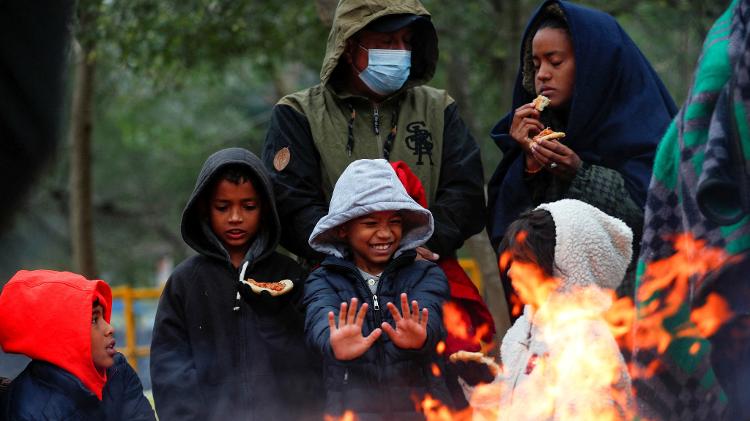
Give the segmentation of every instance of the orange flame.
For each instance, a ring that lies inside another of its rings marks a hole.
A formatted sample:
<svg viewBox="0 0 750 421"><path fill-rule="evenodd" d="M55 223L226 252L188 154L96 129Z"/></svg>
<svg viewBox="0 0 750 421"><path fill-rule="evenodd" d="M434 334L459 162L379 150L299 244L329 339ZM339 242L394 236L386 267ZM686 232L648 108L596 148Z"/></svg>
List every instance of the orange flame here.
<svg viewBox="0 0 750 421"><path fill-rule="evenodd" d="M712 293L707 296L706 303L701 307L693 310L690 316L690 320L695 324L695 328L686 330L679 332L679 336L693 336L708 337L712 335L727 321L732 317L732 313L727 302L722 297L715 293Z"/></svg>
<svg viewBox="0 0 750 421"><path fill-rule="evenodd" d="M533 263L516 260L511 263L511 257L510 252L503 252L500 258L500 271L512 271L516 274L510 278L514 289L522 303L528 304L537 307L546 300L550 293L556 289L559 284L558 280L548 277L540 267Z"/></svg>
<svg viewBox="0 0 750 421"><path fill-rule="evenodd" d="M704 338L716 332L732 315L726 301L716 294L707 296L705 305L692 311L689 318L674 331L665 326L684 306L690 292L690 282L720 268L735 259L721 249L708 247L706 242L685 234L674 238L675 255L650 263L643 274L643 281L635 296L642 305L637 308L631 297L617 299L615 293L594 288L583 288L563 292L558 290L559 280L547 277L535 264L511 259L510 253L503 253L499 261L501 270L507 270L512 262L512 283L518 295L517 312L521 313L522 303L531 304L534 311L531 320L547 352L532 354L533 364L525 364L526 373L514 383L507 382L511 375L504 367L495 382L476 386L470 397L471 407L462 411L454 411L429 395L422 398L412 396L417 410L423 413L428 421L467 421L471 419L538 419L581 420L613 420L632 419L636 416L632 392L629 388L630 378L647 378L655 375L663 366L658 358L643 366L634 363L626 367L618 349L649 348L663 354L675 338ZM457 308L447 304L444 308L444 325L455 336L468 340L478 340L482 332L472 333ZM348 410L341 418L326 417L326 421L354 421L356 416ZM703 351L701 341L695 341L688 351L694 356ZM439 355L445 354L445 343L441 342L436 349ZM607 340L608 332L617 342Z"/></svg>
<svg viewBox="0 0 750 421"><path fill-rule="evenodd" d="M436 363L432 363L431 370L432 370L432 374L436 377L440 377L441 375L441 371L439 367Z"/></svg>
<svg viewBox="0 0 750 421"><path fill-rule="evenodd" d="M635 364L626 366L617 348L633 350L634 346L651 349L663 354L676 337L704 338L716 332L732 315L726 302L717 295L709 295L704 306L692 311L688 320L675 331L668 327L683 308L691 290L691 281L698 280L734 260L723 249L708 247L706 242L685 234L674 237L675 254L668 258L650 263L643 274L643 281L636 294L640 307L636 307L631 297L617 298L615 292L584 288L564 293L557 290L558 282L545 276L542 270L533 264L513 259L508 251L499 258L500 271L509 270L518 301L512 303L514 314L520 314L523 304L530 304L536 310L532 317L536 332L549 351L541 355L531 354L534 364L526 364L526 377L515 383L506 383L502 380L474 388L470 403L476 414L481 412L485 419L549 419L574 420L631 419L636 415L629 378L653 377L663 366L658 358L643 366ZM599 322L617 340L616 344L606 340L607 335L597 328ZM689 349L694 356L702 351L702 342L696 341ZM612 304L605 312L603 302ZM590 403L586 405L575 405L576 401ZM518 235L517 242L525 239L524 235Z"/></svg>
<svg viewBox="0 0 750 421"><path fill-rule="evenodd" d="M324 415L324 421L356 421L359 419L358 418L354 412L350 410L346 410L343 415L339 417L330 415Z"/></svg>
<svg viewBox="0 0 750 421"><path fill-rule="evenodd" d="M441 402L433 397L429 394L428 394L421 400L415 396L411 396L415 404L417 411L423 413L427 421L471 421L472 417L472 412L470 407L463 410L457 411L452 410Z"/></svg>
<svg viewBox="0 0 750 421"><path fill-rule="evenodd" d="M736 258L727 254L723 249L706 246L706 241L696 239L689 233L676 236L674 241L675 255L649 264L643 276L643 282L637 292L638 300L647 304L637 310L638 322L631 344L641 349L654 349L662 355L675 337L696 337L705 338L717 330L731 315L724 300L715 295L709 296L706 305L693 311L690 316L690 322L680 326L675 334L665 327L665 320L675 316L683 305L689 298L690 279L701 278L729 263L735 262ZM700 347L694 348L696 354Z"/></svg>
<svg viewBox="0 0 750 421"><path fill-rule="evenodd" d="M448 301L443 304L443 321L446 328L452 335L461 339L468 340L473 337L469 331L470 327L464 318L461 310L455 302Z"/></svg>
<svg viewBox="0 0 750 421"><path fill-rule="evenodd" d="M484 351L493 346L495 344L483 344L482 339L490 333L491 329L490 325L486 323L481 324L474 329L471 328L469 315L456 303L448 301L443 304L443 322L446 329L450 335L466 343L479 347ZM441 356L445 350L445 343L440 342L436 349Z"/></svg>

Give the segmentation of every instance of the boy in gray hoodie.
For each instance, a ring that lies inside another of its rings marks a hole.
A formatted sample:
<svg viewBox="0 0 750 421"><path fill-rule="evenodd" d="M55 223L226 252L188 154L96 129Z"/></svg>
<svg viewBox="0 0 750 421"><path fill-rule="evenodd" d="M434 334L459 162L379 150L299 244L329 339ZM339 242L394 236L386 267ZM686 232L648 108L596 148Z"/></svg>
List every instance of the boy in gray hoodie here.
<svg viewBox="0 0 750 421"><path fill-rule="evenodd" d="M307 307L305 330L308 342L323 354L327 394L326 414L336 415L351 409L359 419L422 419L415 406L428 394L448 405L452 405L442 376L442 364L435 347L445 337L442 322L442 305L449 293L445 275L435 264L425 260L416 260L415 248L425 243L434 231L432 214L419 205L408 195L390 164L385 159L355 161L343 172L334 189L328 214L317 223L309 240L311 248L329 255L306 281L304 301Z"/></svg>

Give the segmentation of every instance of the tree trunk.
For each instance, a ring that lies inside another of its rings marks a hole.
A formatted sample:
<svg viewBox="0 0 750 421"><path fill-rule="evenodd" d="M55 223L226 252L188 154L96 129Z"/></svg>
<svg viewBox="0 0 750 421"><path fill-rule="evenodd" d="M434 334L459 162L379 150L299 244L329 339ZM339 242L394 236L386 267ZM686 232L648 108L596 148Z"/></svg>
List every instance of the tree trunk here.
<svg viewBox="0 0 750 421"><path fill-rule="evenodd" d="M89 278L93 278L97 275L94 252L91 165L91 147L95 62L91 57L92 45L82 46L75 42L75 82L71 114L71 130L70 171L69 175L70 189L70 219L71 241L74 270Z"/></svg>

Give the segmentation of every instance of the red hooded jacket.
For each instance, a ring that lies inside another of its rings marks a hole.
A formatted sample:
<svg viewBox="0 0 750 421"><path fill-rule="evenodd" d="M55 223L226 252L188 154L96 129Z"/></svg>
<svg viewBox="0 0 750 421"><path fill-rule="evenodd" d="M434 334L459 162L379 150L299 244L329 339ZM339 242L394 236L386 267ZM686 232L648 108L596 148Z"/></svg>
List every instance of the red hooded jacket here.
<svg viewBox="0 0 750 421"><path fill-rule="evenodd" d="M5 352L23 354L35 360L45 361L63 369L77 377L85 386L101 400L106 375L100 374L94 365L91 348L91 330L92 304L97 299L104 309L104 320L110 321L112 298L110 287L102 280L89 280L78 274L45 270L26 271L21 270L7 283L0 294L0 345Z"/></svg>

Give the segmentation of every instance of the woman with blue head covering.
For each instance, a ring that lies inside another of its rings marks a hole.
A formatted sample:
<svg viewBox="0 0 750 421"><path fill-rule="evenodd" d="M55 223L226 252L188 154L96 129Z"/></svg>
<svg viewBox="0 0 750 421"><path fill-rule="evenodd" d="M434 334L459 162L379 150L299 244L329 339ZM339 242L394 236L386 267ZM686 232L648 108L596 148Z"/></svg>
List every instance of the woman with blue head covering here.
<svg viewBox="0 0 750 421"><path fill-rule="evenodd" d="M489 184L490 215L488 229L495 250L509 225L524 211L543 203L568 198L584 201L625 222L635 232L634 247L638 246L643 218L643 209L657 144L678 109L654 70L638 48L613 17L603 12L557 0L548 0L538 9L527 26L522 42L520 67L513 94L513 110L496 124L490 134L504 155ZM546 128L565 133L565 137L555 140L537 140L533 138ZM542 112L532 102L540 94L550 100ZM619 291L630 294L633 282L624 282Z"/></svg>

